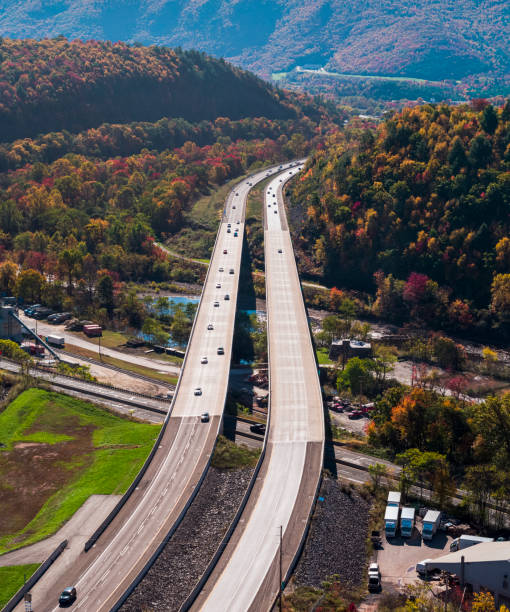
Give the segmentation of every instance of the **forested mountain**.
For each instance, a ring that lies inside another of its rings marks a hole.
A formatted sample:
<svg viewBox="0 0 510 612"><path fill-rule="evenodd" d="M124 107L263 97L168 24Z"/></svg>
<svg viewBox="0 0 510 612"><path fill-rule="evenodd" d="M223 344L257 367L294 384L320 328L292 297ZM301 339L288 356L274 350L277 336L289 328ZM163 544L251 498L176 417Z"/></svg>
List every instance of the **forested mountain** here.
<svg viewBox="0 0 510 612"><path fill-rule="evenodd" d="M0 40L0 141L63 129L78 131L107 122L155 121L163 117L178 117L194 121L224 116L233 119L254 116L263 116L276 119L295 118L297 113L288 97L252 74L199 52L175 50L162 47L129 46L123 43L67 41L63 38L37 41Z"/></svg>
<svg viewBox="0 0 510 612"><path fill-rule="evenodd" d="M490 320L510 334L510 101L500 110L479 101L476 107L424 106L405 110L380 126L376 132L362 130L333 134L325 150L317 152L293 190L294 218L301 217L302 223L296 230L300 247L308 255L300 258L301 265L338 287L355 288L372 292L376 298L373 311L395 321L418 320L435 325L468 329L475 321L483 326Z"/></svg>
<svg viewBox="0 0 510 612"><path fill-rule="evenodd" d="M346 118L333 107L305 95L289 94L276 90L253 75L197 52L97 42L69 42L62 38L39 42L2 40L0 48L0 291L28 301L37 301L57 309L74 310L84 316L110 324L114 316L140 327L139 311L125 290L128 281L145 282L192 281L198 278L192 268L170 261L155 244L155 240L170 240L175 233L192 224L190 212L196 200L251 169L306 155Z"/></svg>
<svg viewBox="0 0 510 612"><path fill-rule="evenodd" d="M229 59L263 75L305 64L327 65L330 69L346 73L403 75L434 80L461 79L475 75L508 75L510 71L510 54L507 42L510 31L510 8L506 0L384 0L318 0L311 2L304 0L25 0L3 0L0 18L0 33L14 37L33 37L65 35L71 38L88 38L135 41L196 48Z"/></svg>

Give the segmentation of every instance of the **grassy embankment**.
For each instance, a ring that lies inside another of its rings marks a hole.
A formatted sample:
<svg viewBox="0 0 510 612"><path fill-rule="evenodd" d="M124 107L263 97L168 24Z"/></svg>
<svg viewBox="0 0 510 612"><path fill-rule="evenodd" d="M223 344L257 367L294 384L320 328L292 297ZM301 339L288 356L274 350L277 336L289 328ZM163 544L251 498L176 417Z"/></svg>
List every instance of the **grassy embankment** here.
<svg viewBox="0 0 510 612"><path fill-rule="evenodd" d="M92 404L60 394L39 389L30 389L17 397L0 415L0 440L3 445L0 450L0 553L36 542L53 533L93 494L122 494L126 490L148 454L159 431L160 425L143 424L112 414Z"/></svg>
<svg viewBox="0 0 510 612"><path fill-rule="evenodd" d="M31 575L36 571L40 564L28 564L25 565L0 567L0 608L2 608L19 589L24 583L25 579L28 580Z"/></svg>

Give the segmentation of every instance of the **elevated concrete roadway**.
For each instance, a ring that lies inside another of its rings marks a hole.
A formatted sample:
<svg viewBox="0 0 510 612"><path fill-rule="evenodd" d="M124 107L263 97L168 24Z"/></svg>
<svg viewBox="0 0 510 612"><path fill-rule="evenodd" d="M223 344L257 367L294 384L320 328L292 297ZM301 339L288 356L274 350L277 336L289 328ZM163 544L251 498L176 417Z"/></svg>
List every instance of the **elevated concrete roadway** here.
<svg viewBox="0 0 510 612"><path fill-rule="evenodd" d="M83 553L70 565L66 565L64 552L59 563L46 574L33 590L33 609L39 612L59 609L57 603L60 592L69 585L76 585L78 596L73 609L94 612L105 612L112 609L148 566L169 534L179 523L205 475L221 424L228 382L243 238L246 197L252 184L279 170L275 168L261 172L243 181L228 196L186 354L165 431L153 460L136 490L103 535L88 553ZM208 422L202 422L201 415L208 412ZM221 346L223 354L217 352ZM208 363L202 363L205 356Z"/></svg>
<svg viewBox="0 0 510 612"><path fill-rule="evenodd" d="M268 184L265 195L265 249L270 385L270 420L265 458L250 498L228 545L192 609L210 612L270 611L279 593L280 527L283 533L281 553L282 575L284 579L290 572L302 544L320 480L324 446L324 424L321 392L314 352L283 203L282 187L295 170L285 171Z"/></svg>

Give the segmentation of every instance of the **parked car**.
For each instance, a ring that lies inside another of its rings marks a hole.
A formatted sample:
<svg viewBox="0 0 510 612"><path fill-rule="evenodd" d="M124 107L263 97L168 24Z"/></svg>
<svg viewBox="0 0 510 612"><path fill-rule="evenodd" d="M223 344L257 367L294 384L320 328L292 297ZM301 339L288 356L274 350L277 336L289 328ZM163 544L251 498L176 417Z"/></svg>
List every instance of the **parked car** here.
<svg viewBox="0 0 510 612"><path fill-rule="evenodd" d="M49 308L43 307L37 309L32 313L32 317L38 320L40 320L44 319L50 315L53 314L53 310Z"/></svg>
<svg viewBox="0 0 510 612"><path fill-rule="evenodd" d="M32 312L37 309L42 307L42 305L40 304L36 304L28 306L24 310L24 314L27 316L32 316Z"/></svg>
<svg viewBox="0 0 510 612"><path fill-rule="evenodd" d="M371 592L378 592L381 588L381 576L379 568L378 563L371 563L368 570L368 590Z"/></svg>
<svg viewBox="0 0 510 612"><path fill-rule="evenodd" d="M255 424L250 426L250 431L253 433L263 435L265 434L266 426L265 424Z"/></svg>
<svg viewBox="0 0 510 612"><path fill-rule="evenodd" d="M351 419L356 419L360 418L363 414L361 410L357 409L355 409L348 414L348 418Z"/></svg>

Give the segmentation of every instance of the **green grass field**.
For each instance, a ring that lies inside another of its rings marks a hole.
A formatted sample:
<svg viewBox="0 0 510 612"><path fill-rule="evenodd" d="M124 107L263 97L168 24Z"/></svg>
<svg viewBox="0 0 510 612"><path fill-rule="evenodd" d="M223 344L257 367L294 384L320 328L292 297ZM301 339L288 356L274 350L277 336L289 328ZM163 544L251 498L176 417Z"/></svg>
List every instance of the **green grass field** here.
<svg viewBox="0 0 510 612"><path fill-rule="evenodd" d="M319 365L327 365L335 363L335 362L330 359L329 356L329 352L327 348L318 348L316 351L317 358Z"/></svg>
<svg viewBox="0 0 510 612"><path fill-rule="evenodd" d="M26 565L0 567L0 608L2 608L19 589L24 583L25 579L28 580L30 576L34 573L39 566L39 564L30 564Z"/></svg>
<svg viewBox="0 0 510 612"><path fill-rule="evenodd" d="M161 426L135 422L112 414L92 404L60 394L39 389L30 389L17 397L0 415L0 441L4 446L0 448L0 553L38 541L55 532L93 494L123 494L147 457Z"/></svg>

